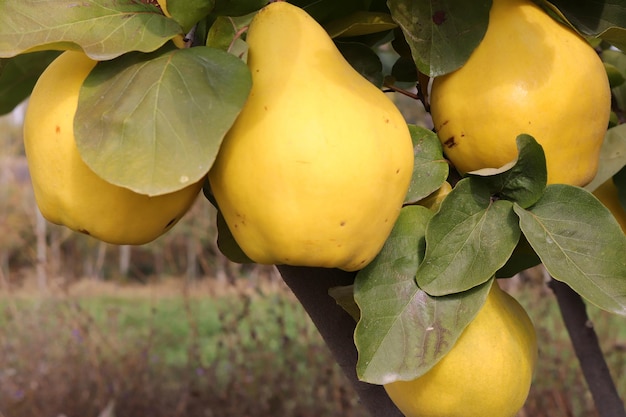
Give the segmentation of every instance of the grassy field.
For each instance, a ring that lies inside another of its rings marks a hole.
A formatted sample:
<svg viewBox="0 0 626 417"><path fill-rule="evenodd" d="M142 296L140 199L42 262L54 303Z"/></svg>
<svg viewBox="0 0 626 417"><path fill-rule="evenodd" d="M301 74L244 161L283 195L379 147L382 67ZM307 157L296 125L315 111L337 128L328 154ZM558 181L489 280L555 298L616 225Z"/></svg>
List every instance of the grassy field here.
<svg viewBox="0 0 626 417"><path fill-rule="evenodd" d="M254 288L242 279L233 284L218 284L211 280L204 280L193 286L185 286L181 279L141 286L120 286L85 280L72 287L70 293L41 296L29 289L0 296L0 417L60 416L73 417L250 416L346 417L367 415L303 310L280 282L265 282ZM511 292L526 306L535 322L541 343L540 361L530 397L518 417L594 417L593 406L573 354L552 295L538 283ZM621 393L626 393L625 363L626 327L623 319L589 308Z"/></svg>

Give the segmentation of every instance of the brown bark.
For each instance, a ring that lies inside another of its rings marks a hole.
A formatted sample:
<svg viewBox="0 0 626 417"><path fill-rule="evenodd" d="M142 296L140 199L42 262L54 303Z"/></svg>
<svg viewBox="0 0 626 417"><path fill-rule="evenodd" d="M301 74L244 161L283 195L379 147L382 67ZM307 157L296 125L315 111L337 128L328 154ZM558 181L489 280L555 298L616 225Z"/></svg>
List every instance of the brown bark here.
<svg viewBox="0 0 626 417"><path fill-rule="evenodd" d="M359 381L356 374L357 351L353 341L353 335L356 324L353 318L340 307L328 293L330 287L348 285L353 283L355 274L333 269L279 266L278 269L283 279L298 299L312 320L341 368L358 394L362 403L369 411L372 417L403 417L387 395L383 387Z"/></svg>

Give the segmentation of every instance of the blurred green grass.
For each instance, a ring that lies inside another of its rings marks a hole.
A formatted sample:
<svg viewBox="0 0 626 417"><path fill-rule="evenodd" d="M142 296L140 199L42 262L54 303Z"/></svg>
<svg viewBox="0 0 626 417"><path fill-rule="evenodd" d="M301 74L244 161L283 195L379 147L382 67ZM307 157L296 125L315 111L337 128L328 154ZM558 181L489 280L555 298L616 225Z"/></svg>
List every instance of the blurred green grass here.
<svg viewBox="0 0 626 417"><path fill-rule="evenodd" d="M0 297L0 412L3 417L50 416L96 416L109 405L117 417L134 416L310 416L346 417L367 415L307 315L286 288L278 286L268 289L233 286L230 290L216 293L191 290L184 294L149 296L96 290L82 295ZM553 296L543 283L531 282L509 290L525 306L536 325L540 346L539 362L530 396L518 417L592 417L596 415ZM606 313L590 306L589 312L621 394L626 393L625 353L626 329L623 318Z"/></svg>
<svg viewBox="0 0 626 417"><path fill-rule="evenodd" d="M365 413L340 370L303 310L286 290L262 292L236 290L220 296L178 295L161 297L93 295L83 296L0 298L0 412L3 417L15 417L41 415L96 416L113 401L116 416L269 416L359 416Z"/></svg>

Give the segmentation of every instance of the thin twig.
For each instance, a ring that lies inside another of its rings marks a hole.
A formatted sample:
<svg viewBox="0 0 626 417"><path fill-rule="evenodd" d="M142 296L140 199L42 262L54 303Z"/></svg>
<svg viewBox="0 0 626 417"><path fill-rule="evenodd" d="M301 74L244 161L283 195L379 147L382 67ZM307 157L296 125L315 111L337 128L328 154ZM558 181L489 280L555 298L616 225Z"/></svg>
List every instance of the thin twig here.
<svg viewBox="0 0 626 417"><path fill-rule="evenodd" d="M406 96L415 100L420 100L420 96L416 94L411 92L404 89L399 88L393 85L394 84L385 83L383 86L389 90L384 90L384 92L395 92Z"/></svg>
<svg viewBox="0 0 626 417"><path fill-rule="evenodd" d="M549 285L556 297L565 324L581 367L584 376L594 401L599 417L626 417L626 412L618 393L611 375L592 323L587 314L585 303L578 293L577 293L566 284L551 278Z"/></svg>

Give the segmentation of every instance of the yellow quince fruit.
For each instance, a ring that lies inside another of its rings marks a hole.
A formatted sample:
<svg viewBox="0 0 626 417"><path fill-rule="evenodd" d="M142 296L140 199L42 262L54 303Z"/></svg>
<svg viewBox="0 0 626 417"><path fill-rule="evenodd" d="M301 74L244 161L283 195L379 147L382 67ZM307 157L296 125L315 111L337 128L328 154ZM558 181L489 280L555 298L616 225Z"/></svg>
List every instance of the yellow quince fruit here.
<svg viewBox="0 0 626 417"><path fill-rule="evenodd" d="M593 193L611 212L621 226L622 230L626 233L626 211L619 200L617 187L616 187L612 178L610 178L598 187Z"/></svg>
<svg viewBox="0 0 626 417"><path fill-rule="evenodd" d="M303 10L286 2L275 2L260 10L250 24L246 40L249 46L247 62L252 75L253 85L249 98L236 121L225 137L209 176L211 189L232 235L246 255L257 263L338 268L350 271L361 269L371 261L380 250L399 214L410 183L414 157L410 134L404 118L390 99L380 90L363 77L345 60L323 28Z"/></svg>
<svg viewBox="0 0 626 417"><path fill-rule="evenodd" d="M523 133L532 135L543 147L547 161L548 183L562 183L583 186L590 182L597 172L600 148L607 128L610 114L610 88L604 65L592 47L580 36L565 26L557 22L531 0L493 0L487 32L464 66L454 72L435 78L431 91L431 109L434 125L447 156L459 171L464 173L484 168L499 168L517 158L516 136Z"/></svg>
<svg viewBox="0 0 626 417"><path fill-rule="evenodd" d="M451 350L425 374L411 381L396 381L383 386L392 400L406 417L513 417L522 407L528 395L538 353L535 329L531 320L522 306L494 281L484 305L460 336Z"/></svg>
<svg viewBox="0 0 626 417"><path fill-rule="evenodd" d="M64 225L73 230L90 235L103 241L115 244L143 244L155 239L170 229L186 212L194 202L202 187L202 180L173 193L150 197L107 182L92 171L82 160L75 142L73 123L78 104L78 95L83 82L97 63L81 52L67 51L54 60L40 77L33 90L26 112L24 124L24 144L36 201L44 217L53 223Z"/></svg>
<svg viewBox="0 0 626 417"><path fill-rule="evenodd" d="M445 198L452 190L451 184L446 180L439 188L428 196L421 200L416 203L434 211L438 211L442 203Z"/></svg>

